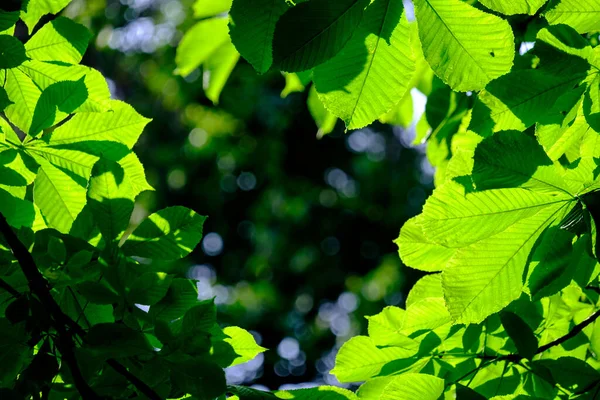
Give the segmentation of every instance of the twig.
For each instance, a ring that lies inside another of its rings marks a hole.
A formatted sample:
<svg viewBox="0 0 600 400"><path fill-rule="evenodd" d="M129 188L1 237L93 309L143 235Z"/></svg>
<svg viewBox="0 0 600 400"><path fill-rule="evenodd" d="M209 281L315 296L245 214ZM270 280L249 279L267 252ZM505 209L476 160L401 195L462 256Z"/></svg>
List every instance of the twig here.
<svg viewBox="0 0 600 400"><path fill-rule="evenodd" d="M101 399L86 382L78 366L73 350L75 346L73 340L72 333L84 337L86 332L71 318L64 314L51 294L48 283L39 271L33 257L15 234L2 213L0 213L0 231L4 236L9 247L18 261L27 280L31 291L45 306L49 314L53 318L58 337L57 346L70 370L76 387L83 399L97 400ZM149 386L129 372L124 366L114 359L110 359L106 362L116 371L128 379L139 391L152 400L162 400L160 396Z"/></svg>
<svg viewBox="0 0 600 400"><path fill-rule="evenodd" d="M537 350L536 354L540 354L549 349L553 347L561 344L570 339L574 337L584 329L590 324L594 322L600 315L600 310L598 310L584 321L576 325L575 325L573 329L563 336L541 347Z"/></svg>

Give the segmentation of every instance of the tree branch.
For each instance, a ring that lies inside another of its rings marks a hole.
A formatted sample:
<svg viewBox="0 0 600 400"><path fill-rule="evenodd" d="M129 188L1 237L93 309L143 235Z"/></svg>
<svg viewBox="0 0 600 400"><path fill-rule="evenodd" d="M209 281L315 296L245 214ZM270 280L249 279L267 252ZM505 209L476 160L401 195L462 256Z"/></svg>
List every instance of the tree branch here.
<svg viewBox="0 0 600 400"><path fill-rule="evenodd" d="M15 289L3 279L0 278L0 288L3 289L14 297L15 299L20 297L21 295L22 294Z"/></svg>
<svg viewBox="0 0 600 400"><path fill-rule="evenodd" d="M600 315L600 310L598 310L585 320L582 322L574 326L574 328L565 335L539 348L536 354L540 354L549 349L553 347L561 344L570 339L574 337L584 329L590 324L594 322Z"/></svg>
<svg viewBox="0 0 600 400"><path fill-rule="evenodd" d="M83 399L99 400L101 399L86 382L78 366L74 353L73 333L84 339L85 332L78 324L65 314L62 311L51 294L49 284L39 271L34 259L27 249L15 234L2 213L0 213L0 230L13 254L19 263L29 285L30 290L44 305L54 321L54 326L58 335L57 345L73 377L75 385ZM127 378L139 391L152 400L163 400L156 392L146 384L127 370L124 366L114 359L110 359L106 362L117 372Z"/></svg>

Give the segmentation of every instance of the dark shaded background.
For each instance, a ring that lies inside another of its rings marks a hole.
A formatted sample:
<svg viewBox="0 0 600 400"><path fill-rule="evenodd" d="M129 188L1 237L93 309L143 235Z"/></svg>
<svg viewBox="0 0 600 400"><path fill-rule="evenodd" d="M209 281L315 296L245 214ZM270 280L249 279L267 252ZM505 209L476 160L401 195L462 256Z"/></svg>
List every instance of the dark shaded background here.
<svg viewBox="0 0 600 400"><path fill-rule="evenodd" d="M307 92L280 97L285 80L278 72L258 76L243 59L235 68L216 107L203 95L201 70L186 79L173 75L175 47L185 29L192 24L190 1L168 0L74 0L65 14L88 26L95 35L83 62L101 71L108 79L113 95L133 105L142 114L153 119L135 149L145 167L148 179L157 191L141 195L132 222L140 221L148 212L170 205L184 205L208 216L203 244L173 268L197 279L201 298L217 297L220 323L248 328L269 351L248 364L228 369L229 383L256 383L274 390L284 384L315 382L337 383L327 372L332 368L336 349L348 338L367 331L364 316L378 313L386 304L403 305L405 293L417 278L419 273L401 266L394 241L404 220L418 213L432 186L431 172L421 149L409 148L411 132L378 124L363 130L345 133L340 121L332 134L317 140L317 129L306 107Z"/></svg>

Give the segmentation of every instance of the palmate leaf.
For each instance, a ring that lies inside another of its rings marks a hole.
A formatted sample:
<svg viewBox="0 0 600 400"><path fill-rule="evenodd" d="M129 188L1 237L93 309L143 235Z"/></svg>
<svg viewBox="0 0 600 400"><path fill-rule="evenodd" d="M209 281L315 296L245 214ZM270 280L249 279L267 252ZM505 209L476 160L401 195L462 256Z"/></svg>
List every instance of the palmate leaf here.
<svg viewBox="0 0 600 400"><path fill-rule="evenodd" d="M341 0L333 2L328 0L312 0L307 2L303 2L287 10L278 20L275 29L273 43L273 65L282 71L291 72L304 71L312 68L326 61L340 51L348 41L361 20L364 9L368 4L368 0Z"/></svg>
<svg viewBox="0 0 600 400"><path fill-rule="evenodd" d="M596 187L596 163L588 158L581 159L568 171L547 157L540 146L529 136L516 132L500 132L482 141L476 149L471 179L477 190L455 181L448 181L436 189L424 207L423 213L409 223L406 233L402 233L398 241L401 255L406 254L406 264L414 263L417 268L427 268L427 261L437 260L443 264L429 270L440 270L446 304L455 322L478 323L492 313L498 311L520 296L523 286L523 275L534 245L546 228L557 229L583 193L587 193ZM532 267L537 277L546 268L538 255L534 255ZM550 283L546 278L541 278L540 291ZM407 251L402 250L406 240ZM553 258L559 258L558 252Z"/></svg>
<svg viewBox="0 0 600 400"><path fill-rule="evenodd" d="M276 24L278 19L289 7L285 0L235 0L231 7L229 29L231 39L237 50L246 60L251 63L257 72L264 73L269 70L273 62L272 49L273 38Z"/></svg>
<svg viewBox="0 0 600 400"><path fill-rule="evenodd" d="M580 33L592 32L600 30L600 4L595 0L554 0L551 4L550 8L543 14L551 25L562 24L569 25L574 28Z"/></svg>
<svg viewBox="0 0 600 400"><path fill-rule="evenodd" d="M59 61L71 64L78 64L81 60L86 50L91 34L84 26L76 23L68 18L59 17L46 24L32 36L25 45L26 54L29 58L40 61Z"/></svg>
<svg viewBox="0 0 600 400"><path fill-rule="evenodd" d="M485 6L493 10L501 13L507 15L524 14L533 15L549 0L481 0L480 2Z"/></svg>
<svg viewBox="0 0 600 400"><path fill-rule="evenodd" d="M385 400L410 400L414 399L431 400L437 400L443 393L445 388L445 384L444 380L431 375L411 373L407 373L399 376L385 377L374 378L370 380L359 388L357 395L359 399L370 400L374 399Z"/></svg>
<svg viewBox="0 0 600 400"><path fill-rule="evenodd" d="M409 29L402 3L394 0L377 0L368 6L359 25L349 41L335 57L314 69L314 83L320 99L328 110L346 122L347 129L356 129L366 126L387 112L402 99L408 89L408 85L415 70L415 64L409 40Z"/></svg>
<svg viewBox="0 0 600 400"><path fill-rule="evenodd" d="M206 217L202 216L187 208L177 206L163 209L151 215L140 224L127 239L121 248L126 255L144 257L162 260L170 260L182 258L191 252L199 242L202 236L202 227Z"/></svg>
<svg viewBox="0 0 600 400"><path fill-rule="evenodd" d="M498 17L479 10L459 0L417 0L415 4L416 8L416 17L419 23L419 34L425 58L435 73L454 90L459 91L479 90L484 88L489 82L509 72L513 64L514 52L514 37L509 23Z"/></svg>

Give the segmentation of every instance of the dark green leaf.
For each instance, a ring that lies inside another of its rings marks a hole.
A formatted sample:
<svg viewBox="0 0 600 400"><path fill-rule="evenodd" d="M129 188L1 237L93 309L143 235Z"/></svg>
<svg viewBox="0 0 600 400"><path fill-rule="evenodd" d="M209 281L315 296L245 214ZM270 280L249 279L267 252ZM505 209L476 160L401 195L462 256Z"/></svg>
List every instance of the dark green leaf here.
<svg viewBox="0 0 600 400"><path fill-rule="evenodd" d="M291 72L308 70L322 63L331 58L340 51L352 35L354 30L358 25L368 1L364 0L340 0L336 1L324 0L313 0L299 4L285 12L278 21L275 28L273 44L273 64L281 70Z"/></svg>
<svg viewBox="0 0 600 400"><path fill-rule="evenodd" d="M6 35L0 35L0 69L14 68L22 64L27 58L24 45L16 38L12 36Z"/></svg>
<svg viewBox="0 0 600 400"><path fill-rule="evenodd" d="M517 315L508 311L503 311L500 315L502 323L507 333L514 343L520 356L531 360L538 350L538 342L531 328Z"/></svg>

